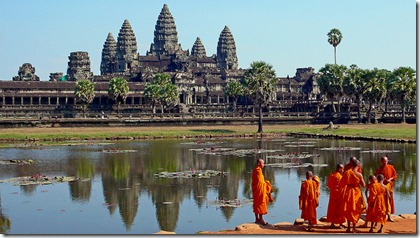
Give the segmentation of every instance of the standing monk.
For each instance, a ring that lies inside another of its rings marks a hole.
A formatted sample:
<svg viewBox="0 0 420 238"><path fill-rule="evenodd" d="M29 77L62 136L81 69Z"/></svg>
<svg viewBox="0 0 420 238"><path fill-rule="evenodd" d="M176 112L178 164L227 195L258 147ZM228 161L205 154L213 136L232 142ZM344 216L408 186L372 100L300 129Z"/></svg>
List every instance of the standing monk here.
<svg viewBox="0 0 420 238"><path fill-rule="evenodd" d="M320 181L318 177L313 175L312 171L306 171L306 180L302 181L299 198L299 207L302 211L301 216L304 220L308 220L308 231L313 231L313 225L317 223L316 212L316 208L319 204L318 200L320 193L319 191L320 187Z"/></svg>
<svg viewBox="0 0 420 238"><path fill-rule="evenodd" d="M381 165L376 171L375 175L381 174L385 177L383 182L387 187L388 185L390 196L390 202L391 210L389 214L388 215L388 221L393 222L395 221L391 219L391 214L395 214L394 198L394 194L393 190L394 186L394 182L397 178L397 174L395 169L393 165L388 164L388 159L386 156L382 156L381 159Z"/></svg>
<svg viewBox="0 0 420 238"><path fill-rule="evenodd" d="M263 219L263 215L267 214L267 208L269 201L269 196L272 189L271 184L265 180L262 170L264 166L264 159L258 159L257 164L252 173L252 183L253 205L253 211L255 214L255 223L265 225L269 224Z"/></svg>
<svg viewBox="0 0 420 238"><path fill-rule="evenodd" d="M343 198L343 203L341 211L343 216L347 219L347 228L346 232L351 232L355 233L356 232L355 228L356 224L360 218L362 212L365 208L363 197L360 187L360 185L365 187L365 183L362 174L358 172L358 167L360 163L357 159L351 162L353 166L352 169L345 171L339 185L345 187L344 190L342 200ZM353 232L351 229L353 226Z"/></svg>
<svg viewBox="0 0 420 238"><path fill-rule="evenodd" d="M373 231L373 227L375 223L379 222L381 225L380 230L379 228L378 233L382 233L383 226L386 224L387 218L386 218L389 211L389 195L388 188L383 184L384 176L380 173L377 177L377 182L375 181L369 189L368 205L369 203L368 212L369 216L367 216L367 220L371 221L371 226L369 232L372 233Z"/></svg>
<svg viewBox="0 0 420 238"><path fill-rule="evenodd" d="M342 202L342 197L343 187L340 187L339 184L340 180L341 180L344 167L342 164L337 164L336 170L332 173L329 175L327 184L329 189L330 189L330 193L327 214L327 221L331 222L331 224L330 228L338 228L333 224L338 224L340 228L341 224L345 222L345 218L342 215L340 211L341 206Z"/></svg>
<svg viewBox="0 0 420 238"><path fill-rule="evenodd" d="M353 161L357 161L357 158L353 156L354 157L350 157L349 163L347 163L344 167L344 168L343 172L348 171L346 170L352 169L353 165L352 166ZM362 167L363 166L359 165L358 172L362 174L363 174L362 171Z"/></svg>

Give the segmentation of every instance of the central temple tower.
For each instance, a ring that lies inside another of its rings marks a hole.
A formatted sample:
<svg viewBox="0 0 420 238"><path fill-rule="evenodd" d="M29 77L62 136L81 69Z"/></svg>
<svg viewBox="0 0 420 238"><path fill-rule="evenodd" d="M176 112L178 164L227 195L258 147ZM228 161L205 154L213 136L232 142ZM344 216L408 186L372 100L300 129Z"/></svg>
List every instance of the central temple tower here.
<svg viewBox="0 0 420 238"><path fill-rule="evenodd" d="M164 4L157 21L155 26L154 37L154 41L150 47L150 52L147 52L147 55L152 55L156 56L160 55L164 55L183 54L183 52L180 44L178 44L178 37L174 19L167 5L168 4Z"/></svg>

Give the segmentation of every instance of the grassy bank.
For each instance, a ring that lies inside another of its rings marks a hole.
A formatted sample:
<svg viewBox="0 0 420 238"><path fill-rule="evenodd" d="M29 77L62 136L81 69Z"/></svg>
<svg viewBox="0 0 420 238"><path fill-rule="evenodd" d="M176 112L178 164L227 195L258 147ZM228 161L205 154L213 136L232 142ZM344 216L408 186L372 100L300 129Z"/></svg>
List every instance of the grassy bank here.
<svg viewBox="0 0 420 238"><path fill-rule="evenodd" d="M212 126L190 126L174 127L170 126L158 127L94 127L72 128L8 128L0 129L0 140L57 140L97 139L106 139L118 137L131 137L138 138L147 137L170 138L178 138L184 136L189 136L193 137L200 136L210 136L256 134L257 126L253 125L230 125L226 126L220 125ZM354 136L371 137L393 139L416 140L416 124L373 124L369 125L361 124L350 124L348 125L340 125L340 128L332 130L323 130L327 125L264 125L264 133L305 133L325 135Z"/></svg>

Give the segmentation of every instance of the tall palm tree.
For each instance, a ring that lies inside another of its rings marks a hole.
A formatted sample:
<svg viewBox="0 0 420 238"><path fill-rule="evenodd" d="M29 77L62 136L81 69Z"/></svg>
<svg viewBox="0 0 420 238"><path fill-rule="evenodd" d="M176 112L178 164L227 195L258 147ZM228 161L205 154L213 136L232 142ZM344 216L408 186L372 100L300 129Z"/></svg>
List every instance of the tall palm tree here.
<svg viewBox="0 0 420 238"><path fill-rule="evenodd" d="M336 65L336 48L340 43L343 37L339 29L333 28L333 30L332 28L328 34L327 33L328 38L328 42L334 47L334 61Z"/></svg>
<svg viewBox="0 0 420 238"><path fill-rule="evenodd" d="M409 67L399 67L392 72L392 85L391 90L396 92L395 93L399 99L401 107L402 113L401 123L406 123L406 110L410 104L416 101L416 74L415 70Z"/></svg>
<svg viewBox="0 0 420 238"><path fill-rule="evenodd" d="M87 108L87 105L91 103L93 100L95 96L94 87L93 83L89 80L87 79L83 79L85 80L80 80L76 82L74 93L77 101L79 101L82 103L83 117L85 117L85 112Z"/></svg>
<svg viewBox="0 0 420 238"><path fill-rule="evenodd" d="M250 68L245 71L242 82L244 82L248 92L253 101L254 105L258 105L259 113L258 129L258 133L263 133L262 122L262 110L263 104L267 104L271 99L272 95L276 89L277 80L273 66L265 62L261 61L255 61L251 63Z"/></svg>
<svg viewBox="0 0 420 238"><path fill-rule="evenodd" d="M361 123L361 115L360 111L361 105L361 101L363 94L364 87L362 77L363 73L362 69L358 68L358 66L354 64L352 64L347 70L347 72L343 82L343 86L344 92L350 98L354 97L356 102L358 115L358 123Z"/></svg>
<svg viewBox="0 0 420 238"><path fill-rule="evenodd" d="M109 85L108 92L115 101L116 101L117 105L117 112L119 116L119 106L121 102L119 101L124 101L126 98L129 92L129 87L126 80L122 78L117 77L112 79L111 78Z"/></svg>

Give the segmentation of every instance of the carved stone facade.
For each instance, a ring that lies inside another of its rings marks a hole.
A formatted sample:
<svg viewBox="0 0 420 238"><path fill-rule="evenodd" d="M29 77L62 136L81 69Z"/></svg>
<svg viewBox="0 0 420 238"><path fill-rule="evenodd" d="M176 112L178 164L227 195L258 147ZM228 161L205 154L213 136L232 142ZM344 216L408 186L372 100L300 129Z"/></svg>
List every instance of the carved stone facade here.
<svg viewBox="0 0 420 238"><path fill-rule="evenodd" d="M33 65L29 63L24 63L20 68L19 66L18 75L18 76L13 77L13 81L38 81L40 80L38 76L36 75L35 74L35 67L31 66Z"/></svg>
<svg viewBox="0 0 420 238"><path fill-rule="evenodd" d="M67 80L70 81L76 81L84 79L87 79L92 80L93 78L93 73L91 72L90 63L90 59L87 52L77 51L79 52L71 52L69 58L67 73Z"/></svg>
<svg viewBox="0 0 420 238"><path fill-rule="evenodd" d="M113 101L107 93L109 81L115 77L121 77L127 80L130 91L126 99L121 106L121 112L126 113L144 115L151 112L150 104L144 97L144 86L151 81L156 73L168 73L178 89L178 103L175 107L164 109L168 112L180 112L226 114L230 109L230 99L224 93L225 85L231 81L239 81L246 70L238 68L238 61L234 37L226 25L219 36L216 54L208 56L202 41L198 36L191 49L191 55L189 50L183 50L178 41L178 34L173 16L165 3L160 13L155 26L154 39L145 55L140 55L137 51L137 41L133 30L128 20L124 21L118 35L117 42L109 32L103 45L100 69L100 75L92 75L88 52L70 52L67 74L59 73L50 73L50 82L43 81L26 84L22 82L0 82L0 106L14 117L19 113L29 116L41 113L50 114L60 114L64 117L74 117L78 111L78 106L74 97L74 88L77 80L88 79L94 83L95 97L88 110L93 113L104 112L113 112ZM277 92L273 96L273 101L266 107L275 112L312 110L307 104L300 106L300 102L317 90L317 86L314 80L314 68L297 69L296 76L291 78L278 78ZM19 70L19 76L14 77L12 81L39 81L31 64L24 64ZM240 104L243 112L252 113L252 103L246 99L242 98Z"/></svg>

